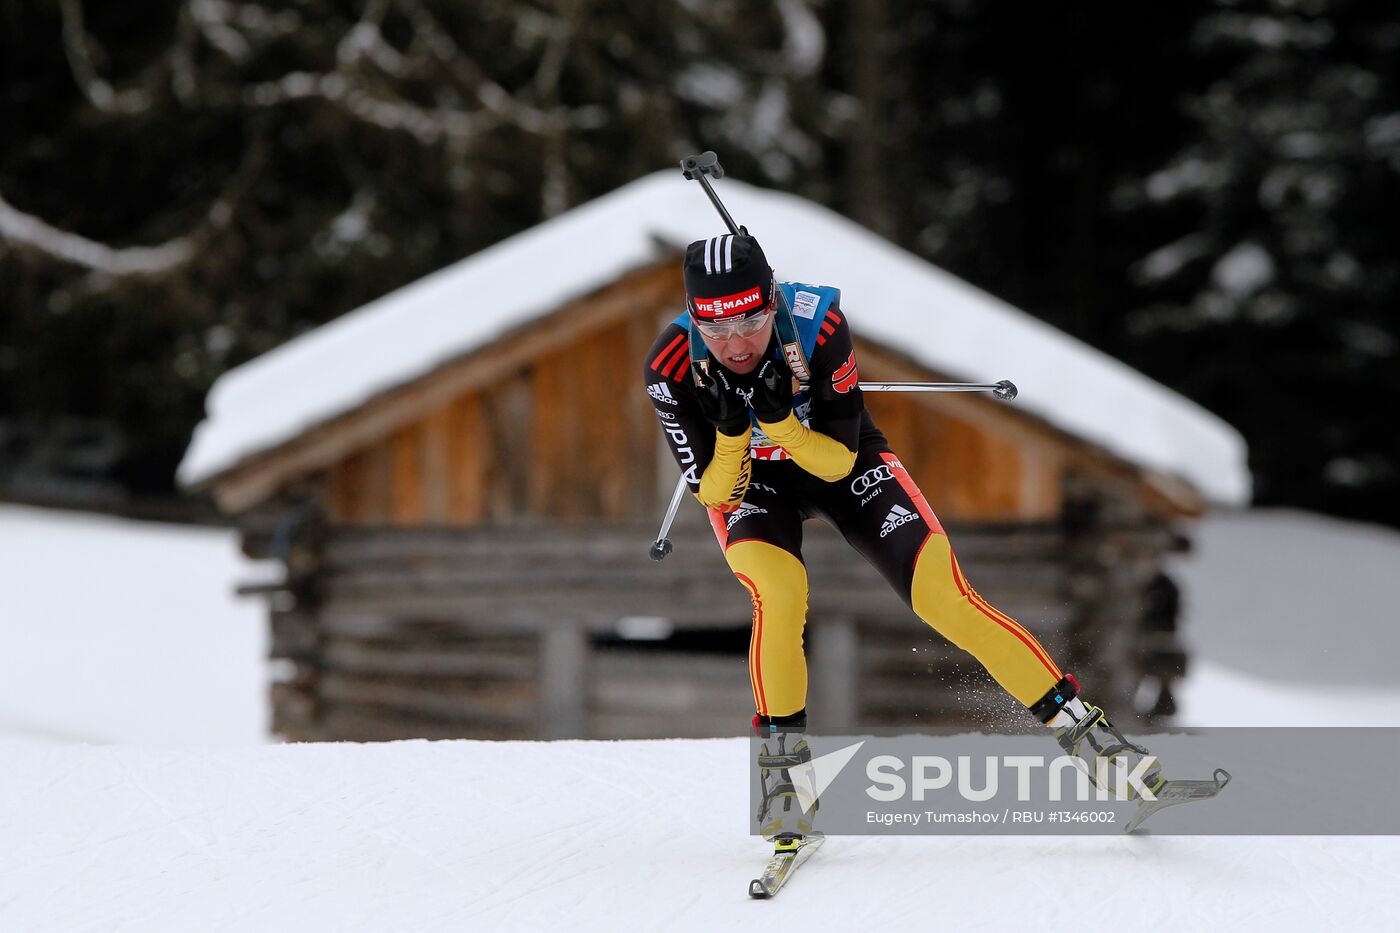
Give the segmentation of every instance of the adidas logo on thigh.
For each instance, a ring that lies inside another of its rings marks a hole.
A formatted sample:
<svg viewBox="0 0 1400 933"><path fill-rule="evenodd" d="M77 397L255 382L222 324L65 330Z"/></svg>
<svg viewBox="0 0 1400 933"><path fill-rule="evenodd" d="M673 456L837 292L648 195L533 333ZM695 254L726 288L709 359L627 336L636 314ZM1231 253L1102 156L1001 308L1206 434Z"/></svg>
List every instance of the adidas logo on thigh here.
<svg viewBox="0 0 1400 933"><path fill-rule="evenodd" d="M916 512L912 512L897 503L889 512L885 518L880 535L882 539L894 531L899 527L909 522L918 520L919 516Z"/></svg>

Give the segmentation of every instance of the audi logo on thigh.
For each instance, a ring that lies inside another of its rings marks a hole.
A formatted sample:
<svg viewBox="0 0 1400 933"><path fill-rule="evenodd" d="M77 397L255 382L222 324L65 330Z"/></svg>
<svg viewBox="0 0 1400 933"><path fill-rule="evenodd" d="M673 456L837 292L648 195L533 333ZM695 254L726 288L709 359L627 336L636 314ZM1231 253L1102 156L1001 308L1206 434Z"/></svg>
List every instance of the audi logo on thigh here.
<svg viewBox="0 0 1400 933"><path fill-rule="evenodd" d="M893 475L889 465L881 465L868 470L852 481L850 488L853 494L859 496L885 481L893 479Z"/></svg>

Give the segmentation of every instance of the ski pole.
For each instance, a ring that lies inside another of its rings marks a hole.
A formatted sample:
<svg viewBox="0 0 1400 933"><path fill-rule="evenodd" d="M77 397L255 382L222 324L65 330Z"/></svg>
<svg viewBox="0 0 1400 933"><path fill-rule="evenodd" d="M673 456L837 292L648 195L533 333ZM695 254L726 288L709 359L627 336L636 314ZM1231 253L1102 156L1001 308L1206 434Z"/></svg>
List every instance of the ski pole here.
<svg viewBox="0 0 1400 933"><path fill-rule="evenodd" d="M972 392L989 391L999 399L1007 401L1014 400L1018 394L1017 386L1009 380L1002 380L996 383L936 383L914 382L859 382L858 387L863 391L886 392Z"/></svg>
<svg viewBox="0 0 1400 933"><path fill-rule="evenodd" d="M1016 386L1009 380L1002 380L996 383L979 384L975 383L876 382L858 383L859 387L864 391L895 392L965 392L990 391L997 398L1008 401L1016 399L1018 392ZM667 536L686 486L683 475L678 480L657 538L650 547L649 555L652 561L661 561L672 552L672 543Z"/></svg>
<svg viewBox="0 0 1400 933"><path fill-rule="evenodd" d="M698 181L706 195L732 234L738 235L748 232L736 223L721 201L710 183L710 177L717 179L724 177L724 171L715 152L710 149L699 154L686 157L679 162L685 179ZM956 383L917 383L913 382L861 383L860 387L866 391L960 392L991 391L1000 399L1009 401L1016 397L1017 389L1008 379L994 384ZM665 528L658 543L664 540Z"/></svg>
<svg viewBox="0 0 1400 933"><path fill-rule="evenodd" d="M720 200L708 180L707 174L717 179L724 177L724 172L714 151L707 150L697 155L687 157L680 162L686 180L697 180L732 234L739 235L745 232L743 228L737 225Z"/></svg>
<svg viewBox="0 0 1400 933"><path fill-rule="evenodd" d="M672 543L667 536L682 497L686 488L685 479L683 475L678 480L657 538L653 543L650 549L649 555L652 561L662 561L672 550Z"/></svg>

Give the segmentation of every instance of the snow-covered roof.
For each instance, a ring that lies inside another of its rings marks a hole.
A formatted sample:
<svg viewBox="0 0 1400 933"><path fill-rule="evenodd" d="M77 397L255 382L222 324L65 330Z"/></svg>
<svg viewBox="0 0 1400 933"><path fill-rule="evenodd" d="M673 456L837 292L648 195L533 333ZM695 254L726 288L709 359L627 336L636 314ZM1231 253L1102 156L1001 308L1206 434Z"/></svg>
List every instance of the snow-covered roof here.
<svg viewBox="0 0 1400 933"><path fill-rule="evenodd" d="M723 224L697 184L670 170L648 176L397 290L228 372L217 380L177 476L183 485L199 484L389 390L408 382L648 263L696 238L724 232ZM854 332L954 378L980 382L1010 378L1021 391L1013 405L1142 467L1183 478L1210 500L1222 504L1243 504L1251 495L1245 443L1237 431L1197 405L1117 361L812 202L724 178L715 187L732 215L758 237L781 278L838 286Z"/></svg>

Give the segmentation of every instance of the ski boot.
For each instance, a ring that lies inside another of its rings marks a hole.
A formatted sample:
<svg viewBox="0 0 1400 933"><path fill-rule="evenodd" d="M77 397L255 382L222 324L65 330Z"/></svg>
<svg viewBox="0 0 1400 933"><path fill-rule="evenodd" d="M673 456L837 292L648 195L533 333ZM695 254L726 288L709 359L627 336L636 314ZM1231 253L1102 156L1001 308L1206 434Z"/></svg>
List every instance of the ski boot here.
<svg viewBox="0 0 1400 933"><path fill-rule="evenodd" d="M1079 697L1080 687L1072 675L1065 675L1041 700L1031 707L1031 712L1050 727L1057 741L1067 754L1078 761L1094 786L1106 790L1119 800L1143 799L1143 788L1155 796L1167 783L1154 756L1144 747L1129 741L1110 721L1101 708L1083 702Z"/></svg>
<svg viewBox="0 0 1400 933"><path fill-rule="evenodd" d="M754 732L757 737L755 763L763 796L756 813L759 831L763 838L774 843L777 851L797 847L802 840L814 834L813 824L817 806L810 749L803 735L806 724L805 710L787 717L753 717Z"/></svg>

